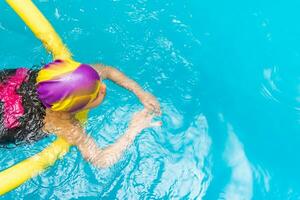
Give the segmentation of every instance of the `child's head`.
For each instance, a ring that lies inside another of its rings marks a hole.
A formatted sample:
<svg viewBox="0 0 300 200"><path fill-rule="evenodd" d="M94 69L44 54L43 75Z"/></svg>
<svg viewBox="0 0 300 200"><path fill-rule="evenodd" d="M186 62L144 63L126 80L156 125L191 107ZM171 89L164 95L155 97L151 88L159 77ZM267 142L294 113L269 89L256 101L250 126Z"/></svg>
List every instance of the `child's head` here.
<svg viewBox="0 0 300 200"><path fill-rule="evenodd" d="M105 91L105 85L101 83L101 79L99 75L95 69L91 66L86 64L82 64L72 61L67 61L58 60L46 65L39 71L37 79L37 92L40 99L45 106L52 109L52 110L59 111L75 112L80 110L89 108L94 107L100 104L104 97Z"/></svg>

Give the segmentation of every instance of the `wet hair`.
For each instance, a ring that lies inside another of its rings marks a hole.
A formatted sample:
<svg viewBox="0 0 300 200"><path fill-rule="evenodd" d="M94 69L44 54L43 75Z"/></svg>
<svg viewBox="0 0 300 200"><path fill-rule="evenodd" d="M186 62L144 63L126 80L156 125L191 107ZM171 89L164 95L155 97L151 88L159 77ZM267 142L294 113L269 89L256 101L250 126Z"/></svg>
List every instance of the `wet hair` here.
<svg viewBox="0 0 300 200"><path fill-rule="evenodd" d="M46 109L39 99L37 95L36 88L36 79L38 70L28 70L28 81L24 81L16 92L22 97L22 103L24 110L24 115L19 118L19 126L14 128L5 128L4 123L4 113L3 108L4 104L0 100L0 147L6 147L10 144L20 145L26 143L31 143L40 139L47 135L41 130L44 125L44 118L46 113ZM16 69L7 69L0 71L0 82L4 84L8 77L12 76L16 73Z"/></svg>

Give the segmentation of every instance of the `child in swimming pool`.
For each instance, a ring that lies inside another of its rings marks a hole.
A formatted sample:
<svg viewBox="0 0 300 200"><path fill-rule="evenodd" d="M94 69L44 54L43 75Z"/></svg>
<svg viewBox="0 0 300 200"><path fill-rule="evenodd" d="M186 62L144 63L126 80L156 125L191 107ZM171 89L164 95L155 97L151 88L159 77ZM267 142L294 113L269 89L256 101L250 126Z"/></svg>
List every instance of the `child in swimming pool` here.
<svg viewBox="0 0 300 200"><path fill-rule="evenodd" d="M111 166L118 161L124 151L133 141L138 134L145 128L161 126L161 122L152 122L153 117L160 114L160 107L158 102L154 96L146 92L134 81L128 78L115 68L99 64L91 65L82 64L74 68L70 67L70 63L66 61L58 60L47 65L42 70L29 70L24 68L12 69L0 71L0 107L1 111L0 116L0 144L4 145L11 143L19 144L23 142L28 142L37 140L48 134L53 133L63 138L70 144L77 146L84 158L96 166L102 168ZM115 143L104 149L98 147L95 141L85 133L84 129L75 117L77 112L98 106L104 99L106 87L102 80L108 79L131 91L139 98L145 109L134 114L127 130Z"/></svg>

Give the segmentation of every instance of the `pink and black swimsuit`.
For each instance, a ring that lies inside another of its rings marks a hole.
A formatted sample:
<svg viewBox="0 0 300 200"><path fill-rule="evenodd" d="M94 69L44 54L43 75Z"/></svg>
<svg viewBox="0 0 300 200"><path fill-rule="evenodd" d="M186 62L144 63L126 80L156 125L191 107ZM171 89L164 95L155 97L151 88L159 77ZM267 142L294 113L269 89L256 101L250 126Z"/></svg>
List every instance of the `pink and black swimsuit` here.
<svg viewBox="0 0 300 200"><path fill-rule="evenodd" d="M44 124L43 122L45 114L45 108L38 98L36 90L36 78L38 71L34 70L30 70L25 68L19 68L17 69L9 69L0 71L0 123L0 145L6 145L10 143L18 144L26 141L27 142L34 141L46 135L40 131Z"/></svg>

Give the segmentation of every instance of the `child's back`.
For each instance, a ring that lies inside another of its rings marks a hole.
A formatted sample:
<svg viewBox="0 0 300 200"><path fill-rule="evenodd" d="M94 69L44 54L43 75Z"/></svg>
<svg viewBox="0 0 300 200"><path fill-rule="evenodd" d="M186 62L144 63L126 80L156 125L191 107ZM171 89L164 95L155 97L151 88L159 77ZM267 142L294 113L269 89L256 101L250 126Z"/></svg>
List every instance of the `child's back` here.
<svg viewBox="0 0 300 200"><path fill-rule="evenodd" d="M45 108L38 98L36 91L36 77L38 71L34 70L30 70L23 68L19 68L17 69L6 69L0 71L0 145L6 145L10 143L18 144L20 143L33 141L38 139L44 136L41 130L44 124Z"/></svg>

